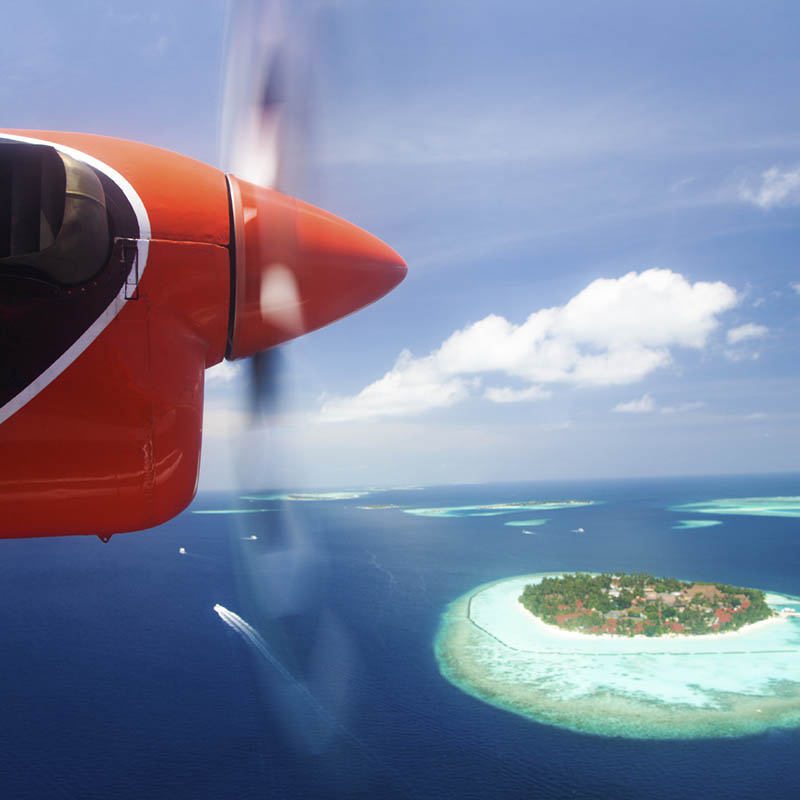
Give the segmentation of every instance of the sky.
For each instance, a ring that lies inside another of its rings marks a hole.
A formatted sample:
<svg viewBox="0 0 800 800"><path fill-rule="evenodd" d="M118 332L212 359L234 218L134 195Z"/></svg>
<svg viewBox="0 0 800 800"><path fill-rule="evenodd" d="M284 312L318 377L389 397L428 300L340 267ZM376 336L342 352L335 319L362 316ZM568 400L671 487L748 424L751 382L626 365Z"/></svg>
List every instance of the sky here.
<svg viewBox="0 0 800 800"><path fill-rule="evenodd" d="M244 371L233 363L208 371L200 489L246 486L315 487L414 485L473 482L799 470L800 164L800 52L796 45L800 8L791 2L553 2L465 0L330 0L314 4L313 135L305 147L299 195L381 236L407 260L409 277L376 305L283 347L280 413L263 429L243 431ZM221 0L55 3L31 0L6 4L0 99L5 127L80 130L145 141L218 165L218 122L225 7Z"/></svg>

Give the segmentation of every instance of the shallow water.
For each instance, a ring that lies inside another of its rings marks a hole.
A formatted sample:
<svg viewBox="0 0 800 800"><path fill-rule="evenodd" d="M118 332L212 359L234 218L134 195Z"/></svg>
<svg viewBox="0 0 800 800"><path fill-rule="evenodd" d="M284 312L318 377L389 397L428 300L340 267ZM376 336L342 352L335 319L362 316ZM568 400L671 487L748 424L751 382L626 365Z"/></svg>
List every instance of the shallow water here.
<svg viewBox="0 0 800 800"><path fill-rule="evenodd" d="M686 530L717 526L722 524L722 522L718 520L681 520L671 527L676 530Z"/></svg>
<svg viewBox="0 0 800 800"><path fill-rule="evenodd" d="M506 505L499 503L476 505L442 507L432 508L404 508L404 512L412 515L439 518L479 517L497 516L533 510L540 511L550 511L577 508L594 505L594 501L569 501L565 502L531 501L529 502L518 502Z"/></svg>
<svg viewBox="0 0 800 800"><path fill-rule="evenodd" d="M754 625L735 633L699 636L625 637L569 634L535 620L517 601L526 584L540 582L543 573L497 581L464 595L449 606L435 645L443 674L470 694L538 721L551 721L557 714L558 724L571 729L609 735L651 738L743 735L774 726L800 726L800 619L792 618ZM767 599L772 607L800 610L800 599L769 592Z"/></svg>
<svg viewBox="0 0 800 800"><path fill-rule="evenodd" d="M773 497L725 498L696 503L691 503L674 506L673 510L687 511L699 513L779 517L800 517L800 497L794 496L777 496Z"/></svg>

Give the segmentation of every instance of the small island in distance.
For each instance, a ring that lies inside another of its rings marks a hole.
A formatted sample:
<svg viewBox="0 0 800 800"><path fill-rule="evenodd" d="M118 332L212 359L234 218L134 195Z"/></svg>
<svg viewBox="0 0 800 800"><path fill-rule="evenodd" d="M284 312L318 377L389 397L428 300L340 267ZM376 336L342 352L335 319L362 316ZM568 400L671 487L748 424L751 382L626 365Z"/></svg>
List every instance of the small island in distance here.
<svg viewBox="0 0 800 800"><path fill-rule="evenodd" d="M543 511L553 511L563 509L573 509L581 507L594 505L596 501L571 499L569 500L539 500L517 501L446 507L428 508L406 508L402 509L405 513L419 516L444 518L463 517L484 517L505 515L528 510Z"/></svg>
<svg viewBox="0 0 800 800"><path fill-rule="evenodd" d="M652 637L667 634L699 635L728 632L777 615L768 605L763 591L717 583L687 582L675 578L655 577L647 573L591 575L582 572L554 577L544 577L540 583L526 585L518 600L526 609L544 622L566 630L590 634L625 636L643 635Z"/></svg>

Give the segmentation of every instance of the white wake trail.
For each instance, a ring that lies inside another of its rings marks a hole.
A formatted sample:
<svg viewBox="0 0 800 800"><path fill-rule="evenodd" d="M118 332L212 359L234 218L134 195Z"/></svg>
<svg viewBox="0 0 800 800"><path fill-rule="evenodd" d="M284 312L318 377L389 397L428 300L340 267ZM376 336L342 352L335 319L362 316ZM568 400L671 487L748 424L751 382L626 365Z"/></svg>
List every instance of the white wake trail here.
<svg viewBox="0 0 800 800"><path fill-rule="evenodd" d="M322 706L304 684L293 676L291 672L273 655L263 637L248 623L235 613L219 604L215 604L214 610L224 622L242 636L245 640L249 644L270 663L286 682L291 685L325 724L336 730L355 746L369 762L376 764L375 759L356 737Z"/></svg>
<svg viewBox="0 0 800 800"><path fill-rule="evenodd" d="M235 630L262 655L267 659L285 680L294 685L305 695L314 708L328 717L327 713L319 705L310 693L273 655L261 635L250 625L238 615L219 604L215 604L214 610L225 623Z"/></svg>
<svg viewBox="0 0 800 800"><path fill-rule="evenodd" d="M394 785L405 788L410 796L413 792L406 784L406 778L387 765L368 748L335 717L324 708L304 684L294 677L290 671L273 655L263 637L248 623L235 613L220 604L214 604L214 610L223 621L236 632L274 667L280 676L297 691L299 695L329 728L335 730L351 744L373 768L391 776Z"/></svg>

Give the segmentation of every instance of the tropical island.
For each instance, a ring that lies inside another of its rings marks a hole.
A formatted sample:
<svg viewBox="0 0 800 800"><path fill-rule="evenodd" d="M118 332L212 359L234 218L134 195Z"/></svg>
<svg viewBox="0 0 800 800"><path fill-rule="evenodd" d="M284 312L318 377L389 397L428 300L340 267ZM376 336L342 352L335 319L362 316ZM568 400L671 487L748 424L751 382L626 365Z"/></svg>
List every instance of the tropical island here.
<svg viewBox="0 0 800 800"><path fill-rule="evenodd" d="M504 509L546 507L558 506L563 507L592 505L594 501L586 500L578 500L573 499L561 501L541 501L537 500L477 505L469 508L484 509Z"/></svg>
<svg viewBox="0 0 800 800"><path fill-rule="evenodd" d="M576 573L544 578L538 583L525 586L518 600L527 610L544 622L566 630L598 635L657 637L666 634L701 635L729 632L777 615L768 605L764 591L718 583L690 582L643 573L623 574L598 574Z"/></svg>
<svg viewBox="0 0 800 800"><path fill-rule="evenodd" d="M640 635L592 635L577 628L571 632L530 613L518 600L528 586L563 577L563 572L520 574L482 584L454 599L444 609L434 643L441 675L465 692L488 703L536 721L588 733L619 737L663 739L751 735L772 728L800 728L800 597L765 591L766 604L778 615L724 634L708 636L710 626L662 636L645 633L646 611ZM651 576L622 576L643 587L668 589ZM725 585L694 582L688 587L705 586L724 593ZM558 615L575 613L577 594L571 609L556 609ZM750 601L750 590L729 591ZM591 574L578 577L591 579L602 576ZM686 591L685 598L699 593Z"/></svg>
<svg viewBox="0 0 800 800"><path fill-rule="evenodd" d="M459 506L431 508L403 508L404 513L420 516L445 518L454 517L493 516L505 515L526 510L534 510L538 512L578 508L584 506L594 505L596 501L571 499L558 501L546 500L540 500L518 501Z"/></svg>

